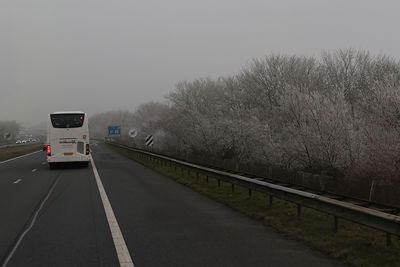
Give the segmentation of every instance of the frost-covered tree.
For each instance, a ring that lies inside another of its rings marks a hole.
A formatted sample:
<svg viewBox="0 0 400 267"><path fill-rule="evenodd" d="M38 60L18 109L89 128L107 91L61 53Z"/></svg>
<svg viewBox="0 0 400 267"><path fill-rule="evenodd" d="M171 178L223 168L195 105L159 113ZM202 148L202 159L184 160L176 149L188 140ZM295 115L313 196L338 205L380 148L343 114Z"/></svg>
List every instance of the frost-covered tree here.
<svg viewBox="0 0 400 267"><path fill-rule="evenodd" d="M214 165L229 164L236 168L246 165L276 166L329 174L336 176L369 181L370 177L400 182L400 63L394 59L383 55L373 57L369 52L350 49L323 52L320 58L282 55L272 55L259 59L255 59L236 75L214 79L207 78L181 82L167 95L165 103L152 102L139 106L134 112L120 111L109 112L93 116L90 121L91 129L96 133L103 133L108 123L118 123L122 125L135 127L139 132L138 140L144 140L144 135L151 134L155 136L155 149L171 155ZM143 141L136 144L144 148Z"/></svg>

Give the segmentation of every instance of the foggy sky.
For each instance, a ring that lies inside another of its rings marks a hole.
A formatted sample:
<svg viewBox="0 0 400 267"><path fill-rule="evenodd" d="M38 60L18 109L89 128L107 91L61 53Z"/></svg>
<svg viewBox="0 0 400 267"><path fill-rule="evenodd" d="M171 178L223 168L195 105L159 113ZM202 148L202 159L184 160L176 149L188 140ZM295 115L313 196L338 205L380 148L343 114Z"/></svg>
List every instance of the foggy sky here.
<svg viewBox="0 0 400 267"><path fill-rule="evenodd" d="M275 53L280 53L318 56L322 51L349 47L368 50L374 54L383 53L400 59L399 1L303 0L282 1L230 0L170 0L166 1L90 0L2 0L0 4L0 120L15 120L19 122L32 124L45 120L46 113L63 110L82 110L92 114L113 109L134 109L137 105L152 100L162 100L165 94L172 90L177 82L202 77L214 77L237 73L252 59Z"/></svg>

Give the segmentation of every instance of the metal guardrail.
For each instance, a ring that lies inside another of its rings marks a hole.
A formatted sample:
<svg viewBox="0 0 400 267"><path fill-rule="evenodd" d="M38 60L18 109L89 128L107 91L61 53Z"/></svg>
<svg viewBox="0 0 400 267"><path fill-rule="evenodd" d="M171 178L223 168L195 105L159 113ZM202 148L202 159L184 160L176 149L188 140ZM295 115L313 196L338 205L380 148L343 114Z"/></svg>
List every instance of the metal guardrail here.
<svg viewBox="0 0 400 267"><path fill-rule="evenodd" d="M186 168L189 173L192 169L199 173L206 174L207 180L209 175L217 179L220 186L220 181L224 181L232 184L232 192L234 189L235 185L247 188L251 196L251 190L269 194L271 206L274 197L297 204L297 208L298 216L300 216L302 206L314 209L321 212L329 214L333 216L333 230L336 232L338 228L338 219L341 218L382 231L386 233L386 244L390 247L392 234L400 237L400 216L390 214L349 203L319 195L267 182L244 176L210 168L176 159L155 153L128 147L120 144L109 142L106 143L136 152L144 156L155 158L174 165L182 168Z"/></svg>

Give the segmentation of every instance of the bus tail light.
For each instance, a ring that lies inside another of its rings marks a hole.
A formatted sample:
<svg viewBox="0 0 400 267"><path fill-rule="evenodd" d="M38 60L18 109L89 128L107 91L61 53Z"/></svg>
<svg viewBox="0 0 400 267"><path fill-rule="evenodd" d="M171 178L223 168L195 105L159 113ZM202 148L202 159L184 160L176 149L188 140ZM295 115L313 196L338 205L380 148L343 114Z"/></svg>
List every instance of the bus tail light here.
<svg viewBox="0 0 400 267"><path fill-rule="evenodd" d="M89 144L86 144L86 155L89 155L90 151Z"/></svg>
<svg viewBox="0 0 400 267"><path fill-rule="evenodd" d="M51 146L49 145L47 145L47 156L51 156Z"/></svg>

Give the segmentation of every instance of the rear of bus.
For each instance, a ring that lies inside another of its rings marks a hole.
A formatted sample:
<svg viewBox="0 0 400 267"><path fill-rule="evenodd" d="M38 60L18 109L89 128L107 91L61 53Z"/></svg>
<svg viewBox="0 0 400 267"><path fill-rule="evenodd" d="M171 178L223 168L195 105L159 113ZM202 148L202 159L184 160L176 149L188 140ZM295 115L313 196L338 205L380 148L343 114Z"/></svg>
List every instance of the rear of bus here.
<svg viewBox="0 0 400 267"><path fill-rule="evenodd" d="M56 163L69 162L80 162L87 166L90 160L89 156L90 152L89 145L89 139L88 120L86 114L83 112L55 112L50 114L49 113L47 135L47 146L46 150L47 156L47 161L51 167L54 167Z"/></svg>

